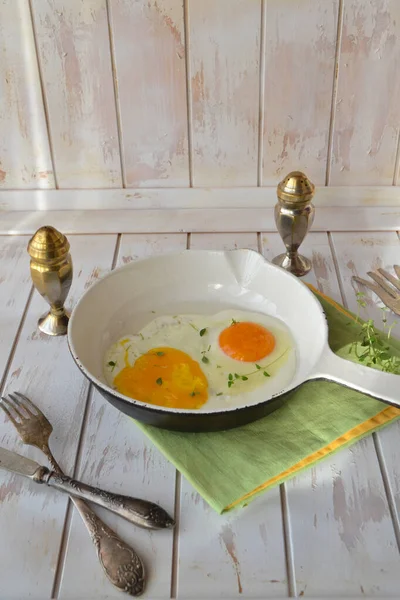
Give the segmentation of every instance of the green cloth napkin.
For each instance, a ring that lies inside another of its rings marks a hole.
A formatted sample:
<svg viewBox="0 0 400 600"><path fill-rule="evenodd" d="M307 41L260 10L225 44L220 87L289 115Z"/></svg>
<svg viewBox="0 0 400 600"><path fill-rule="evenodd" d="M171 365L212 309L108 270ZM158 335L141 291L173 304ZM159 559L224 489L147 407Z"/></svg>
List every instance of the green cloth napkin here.
<svg viewBox="0 0 400 600"><path fill-rule="evenodd" d="M183 433L164 430L135 422L217 512L221 513L234 507L245 505L267 489L282 482L327 456L400 417L400 410L357 392L334 383L322 381L310 381L288 395L282 407L269 415L253 423L232 430L209 433ZM336 354L346 359L357 360L354 355L349 355L349 347L360 331L360 323L355 322L354 315L312 288L326 313L329 326L329 344ZM398 340L390 339L391 352L400 357L400 344Z"/></svg>

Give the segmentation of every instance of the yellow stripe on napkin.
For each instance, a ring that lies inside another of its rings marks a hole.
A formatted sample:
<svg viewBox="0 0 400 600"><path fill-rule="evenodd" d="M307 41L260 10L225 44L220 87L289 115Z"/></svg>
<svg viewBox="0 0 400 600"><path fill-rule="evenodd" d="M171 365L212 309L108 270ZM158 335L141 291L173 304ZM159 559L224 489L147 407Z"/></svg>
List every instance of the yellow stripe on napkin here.
<svg viewBox="0 0 400 600"><path fill-rule="evenodd" d="M277 485L282 481L293 476L298 472L334 452L358 438L400 416L400 409L390 406L373 417L358 425L348 431L324 447L301 460L288 469L268 480L250 492L244 495L226 507L223 511L227 511L251 498L255 495L273 485ZM307 284L310 289L318 296L322 296L325 300L343 314L355 321L354 316L333 300L318 290L311 284Z"/></svg>

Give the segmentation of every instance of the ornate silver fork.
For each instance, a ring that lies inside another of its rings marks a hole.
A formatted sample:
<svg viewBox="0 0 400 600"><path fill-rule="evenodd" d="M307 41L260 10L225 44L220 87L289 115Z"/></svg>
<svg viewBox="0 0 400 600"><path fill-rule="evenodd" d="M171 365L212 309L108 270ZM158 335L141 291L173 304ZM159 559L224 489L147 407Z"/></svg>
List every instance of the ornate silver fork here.
<svg viewBox="0 0 400 600"><path fill-rule="evenodd" d="M95 546L99 560L107 576L113 585L119 589L133 596L139 596L144 591L144 566L138 554L101 520L83 500L70 496L70 497L81 516ZM51 424L42 412L25 396L15 391L6 398L2 397L0 406L14 425L23 443L37 447L46 455L54 471L61 476L64 475L49 447L49 438L53 429Z"/></svg>
<svg viewBox="0 0 400 600"><path fill-rule="evenodd" d="M363 285L373 291L391 311L400 316L400 265L394 265L394 269L397 276L396 278L384 269L378 268L379 275L371 271L367 273L376 283L373 283L357 276L353 276L353 280ZM387 281L391 284L390 286Z"/></svg>

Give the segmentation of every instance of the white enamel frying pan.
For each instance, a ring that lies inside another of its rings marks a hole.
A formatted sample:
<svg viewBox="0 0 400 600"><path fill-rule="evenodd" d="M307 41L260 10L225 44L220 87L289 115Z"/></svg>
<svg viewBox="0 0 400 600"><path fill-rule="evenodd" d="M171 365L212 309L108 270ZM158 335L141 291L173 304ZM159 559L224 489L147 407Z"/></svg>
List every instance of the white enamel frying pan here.
<svg viewBox="0 0 400 600"><path fill-rule="evenodd" d="M337 357L329 348L327 322L321 305L306 285L294 276L267 261L258 253L252 250L214 251L190 251L153 257L128 264L110 273L87 290L75 307L69 324L68 339L71 353L80 370L114 406L138 420L163 428L187 431L206 431L231 428L260 418L278 407L289 391L312 379L324 379L333 381L393 405L400 407L400 377L357 364ZM295 340L297 363L295 374L289 386L273 396L264 398L255 404L249 404L244 394L241 405L231 408L225 404L209 410L205 404L201 411L165 408L148 404L124 396L106 385L102 369L104 355L109 346L121 336L139 330L157 314L214 313L230 307L269 314L282 320L289 328Z"/></svg>

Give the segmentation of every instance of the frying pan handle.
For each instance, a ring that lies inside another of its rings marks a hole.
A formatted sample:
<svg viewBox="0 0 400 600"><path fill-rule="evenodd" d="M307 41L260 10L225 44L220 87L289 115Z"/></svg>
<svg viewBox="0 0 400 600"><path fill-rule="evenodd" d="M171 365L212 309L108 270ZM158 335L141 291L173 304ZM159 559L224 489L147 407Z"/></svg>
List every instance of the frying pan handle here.
<svg viewBox="0 0 400 600"><path fill-rule="evenodd" d="M327 347L324 351L315 371L309 379L325 379L337 382L347 387L354 389L374 398L381 400L390 405L400 408L400 376L394 374L382 372L372 368L340 358L336 355Z"/></svg>

